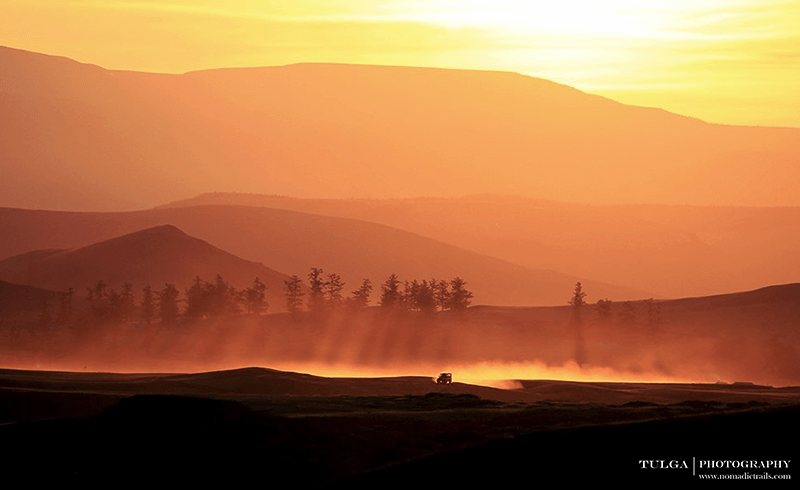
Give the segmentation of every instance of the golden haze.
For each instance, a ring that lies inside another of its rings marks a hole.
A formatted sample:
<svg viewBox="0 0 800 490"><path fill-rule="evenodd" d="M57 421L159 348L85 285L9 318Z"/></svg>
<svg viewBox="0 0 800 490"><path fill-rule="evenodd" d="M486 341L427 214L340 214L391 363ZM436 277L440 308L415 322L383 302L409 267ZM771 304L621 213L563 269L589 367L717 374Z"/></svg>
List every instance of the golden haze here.
<svg viewBox="0 0 800 490"><path fill-rule="evenodd" d="M547 78L627 103L657 107L719 123L800 127L800 117L794 109L800 105L800 93L795 82L800 72L799 41L796 26L800 24L800 1L782 0L609 1L566 0L558 2L422 0L250 2L209 0L81 1L51 0L6 0L0 4L0 45L66 56L109 68L174 73L217 67L281 65L309 61L503 70Z"/></svg>

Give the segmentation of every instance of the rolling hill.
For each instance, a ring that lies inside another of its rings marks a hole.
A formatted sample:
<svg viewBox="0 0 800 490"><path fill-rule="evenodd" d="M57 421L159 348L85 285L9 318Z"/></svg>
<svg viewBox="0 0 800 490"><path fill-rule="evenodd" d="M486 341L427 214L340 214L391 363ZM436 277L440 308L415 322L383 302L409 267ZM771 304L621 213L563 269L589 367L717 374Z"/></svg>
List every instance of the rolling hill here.
<svg viewBox="0 0 800 490"><path fill-rule="evenodd" d="M257 276L268 288L265 295L274 310L282 310L284 303L283 291L285 275L256 262L247 261L217 248L204 241L191 237L172 225L162 225L74 249L64 250L41 250L18 255L0 261L0 277L12 282L63 291L72 288L80 294L101 280L109 287L119 290L125 281L133 284L136 291L149 284L157 291L169 282L182 291L189 288L196 277L212 282L218 273L230 284L238 289L249 287Z"/></svg>
<svg viewBox="0 0 800 490"><path fill-rule="evenodd" d="M303 64L278 67L209 70L176 75L113 71L63 58L0 47L0 154L4 175L0 188L2 206L72 210L122 210L139 209L210 191L229 190L313 197L372 197L457 196L486 192L592 203L643 203L741 205L798 205L800 129L718 126L656 109L628 106L545 80L512 73L359 65Z"/></svg>
<svg viewBox="0 0 800 490"><path fill-rule="evenodd" d="M796 252L800 244L800 207L742 207L651 205L591 205L506 196L484 195L454 198L378 199L304 199L255 194L212 193L162 206L167 207L228 204L266 207L363 220L395 227L531 268L547 269L650 291L657 296L679 298L755 289L767 285L800 281L800 264ZM593 294L592 302L603 297Z"/></svg>
<svg viewBox="0 0 800 490"><path fill-rule="evenodd" d="M320 267L327 273L337 273L345 280L347 292L357 288L363 278L369 278L374 285L373 303L377 301L379 286L392 272L398 274L402 280L463 277L477 304L518 305L565 304L578 280L593 294L614 299L642 298L653 295L635 289L612 285L551 271L528 268L387 226L356 220L267 208L238 206L199 206L123 213L84 213L7 209L0 209L0 233L12 239L0 243L0 258L36 250L86 247L94 243L162 224L170 224L237 256L271 265L287 274L304 277L311 267ZM81 266L75 265L76 274L82 268L92 269L91 260L81 260ZM69 268L71 258L56 259ZM268 284L273 294L283 289L274 287ZM85 276L91 282L100 278Z"/></svg>

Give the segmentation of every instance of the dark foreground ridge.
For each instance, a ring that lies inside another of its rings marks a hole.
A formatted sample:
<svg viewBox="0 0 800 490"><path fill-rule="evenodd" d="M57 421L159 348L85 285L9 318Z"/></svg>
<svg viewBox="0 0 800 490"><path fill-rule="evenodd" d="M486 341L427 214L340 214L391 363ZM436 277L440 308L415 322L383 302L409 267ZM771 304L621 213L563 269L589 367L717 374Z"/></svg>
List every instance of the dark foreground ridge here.
<svg viewBox="0 0 800 490"><path fill-rule="evenodd" d="M669 482L678 484L701 478L697 475L756 475L765 473L764 469L754 469L722 467L709 469L707 462L753 462L788 462L787 467L770 470L771 475L798 475L794 468L798 454L796 446L789 447L788 441L798 436L797 424L800 408L792 407L778 410L659 420L625 424L614 424L539 432L509 439L492 441L471 448L434 455L375 471L361 474L346 480L348 487L365 488L389 482L404 486L423 481L429 484L468 485L486 485L504 482L524 481L534 478L552 478L562 481L590 483L604 481L635 483ZM766 434L781 434L782 443L774 443Z"/></svg>
<svg viewBox="0 0 800 490"><path fill-rule="evenodd" d="M123 480L138 483L289 483L293 486L326 485L365 487L383 483L494 484L542 478L587 482L613 479L646 483L658 481L689 482L695 460L796 460L796 449L787 444L799 436L797 390L758 387L740 401L698 400L698 385L684 385L685 401L658 404L646 396L626 403L600 403L588 396L582 403L547 400L530 402L501 399L491 393L524 396L525 390L496 390L458 383L443 386L419 377L357 379L329 378L251 368L198 374L92 374L1 370L0 375L0 439L5 449L4 473L14 481L105 486ZM358 394L291 394L291 384L301 382L346 387ZM642 461L663 461L679 468L642 468ZM283 395L264 390L271 379L282 386ZM563 389L581 392L585 384L564 382ZM719 394L745 387L719 386ZM537 381L524 381L525 386L537 386ZM425 384L425 393L413 393ZM642 384L627 387L642 391ZM384 391L392 384L395 394Z"/></svg>

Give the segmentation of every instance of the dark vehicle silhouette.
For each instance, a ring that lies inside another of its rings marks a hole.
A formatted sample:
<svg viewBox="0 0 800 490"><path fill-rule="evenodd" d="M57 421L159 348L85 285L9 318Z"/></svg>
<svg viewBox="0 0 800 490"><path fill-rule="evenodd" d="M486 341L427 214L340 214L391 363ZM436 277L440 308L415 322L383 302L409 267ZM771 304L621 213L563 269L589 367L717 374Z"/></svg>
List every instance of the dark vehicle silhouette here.
<svg viewBox="0 0 800 490"><path fill-rule="evenodd" d="M436 381L437 384L451 384L452 382L452 374L448 372L442 372L438 377Z"/></svg>

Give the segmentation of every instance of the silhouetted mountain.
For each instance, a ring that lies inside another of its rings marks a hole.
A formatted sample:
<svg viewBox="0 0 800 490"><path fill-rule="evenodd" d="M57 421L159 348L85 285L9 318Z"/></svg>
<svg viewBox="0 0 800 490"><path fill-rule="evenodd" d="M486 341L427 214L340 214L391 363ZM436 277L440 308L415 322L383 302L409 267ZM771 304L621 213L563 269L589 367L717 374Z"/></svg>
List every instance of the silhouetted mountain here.
<svg viewBox="0 0 800 490"><path fill-rule="evenodd" d="M134 285L137 298L141 289L149 283L157 291L169 282L182 291L188 288L197 276L212 283L218 273L231 285L240 290L250 286L257 276L268 288L266 293L273 310L281 310L284 304L283 293L285 275L256 262L247 261L188 235L172 225L161 225L79 248L67 250L44 250L21 254L0 261L0 277L13 282L64 291L71 287L80 295L101 280L109 287L119 289L125 281Z"/></svg>
<svg viewBox="0 0 800 490"><path fill-rule="evenodd" d="M797 189L799 182L800 129L718 126L656 109L628 106L545 80L512 73L401 67L319 64L303 64L280 67L211 70L174 75L112 71L62 58L0 47L0 108L0 144L4 175L0 185L1 206L82 210L136 209L203 192L225 189L307 196L368 197L453 196L489 192L585 202L627 202L760 205L800 205Z"/></svg>
<svg viewBox="0 0 800 490"><path fill-rule="evenodd" d="M123 213L75 213L10 209L0 209L0 233L14 237L13 241L0 244L0 257L31 250L64 247L79 247L154 225L169 223L238 256L274 265L286 273L305 277L311 267L320 267L327 273L338 273L346 282L345 293L357 288L365 277L373 282L373 305L378 299L381 283L392 273L399 274L400 280L449 279L459 276L467 281L467 288L474 292L474 303L516 305L566 304L576 281L580 280L593 296L625 299L646 297L652 294L546 270L527 268L387 226L356 220L265 208L237 206L198 206ZM88 255L75 270L86 268L85 279L91 282L103 278L96 276ZM20 266L7 267L3 277L15 277ZM284 291L282 282L279 289L268 284L273 294ZM126 279L121 273L114 278L106 277L107 282ZM209 273L220 272L229 281L228 275L212 267ZM196 272L186 271L190 278L206 269ZM49 277L43 267L39 277ZM64 267L70 267L70 260L64 260Z"/></svg>
<svg viewBox="0 0 800 490"><path fill-rule="evenodd" d="M800 207L763 207L759 208L703 206L645 205L590 205L517 197L485 195L456 198L377 199L303 199L269 195L230 193L209 193L161 207L172 207L216 204L261 206L370 221L402 229L531 268L547 269L650 291L656 296L678 298L754 289L764 285L794 282L800 279L800 262L796 253L800 245ZM593 293L592 301L602 298Z"/></svg>

